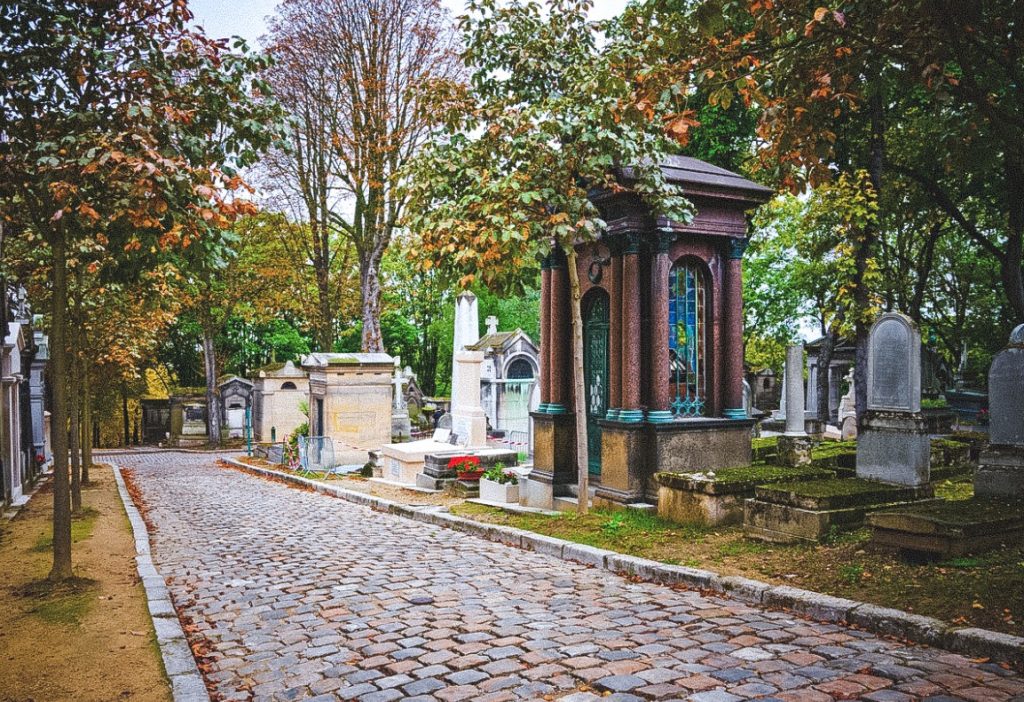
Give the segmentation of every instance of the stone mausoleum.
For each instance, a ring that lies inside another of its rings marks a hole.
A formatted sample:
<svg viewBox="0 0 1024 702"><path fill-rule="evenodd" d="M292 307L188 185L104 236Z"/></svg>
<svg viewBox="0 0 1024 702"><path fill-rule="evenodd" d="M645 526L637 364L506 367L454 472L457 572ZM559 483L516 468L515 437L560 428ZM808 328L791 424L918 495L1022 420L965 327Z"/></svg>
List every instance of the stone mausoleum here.
<svg viewBox="0 0 1024 702"><path fill-rule="evenodd" d="M595 500L622 503L654 501L658 490L651 476L660 471L696 471L750 463L752 420L747 417L743 392L743 332L742 257L748 241L747 213L770 198L773 192L736 174L690 157L670 157L662 166L668 181L680 185L697 210L691 224L672 221L652 210L631 192L601 192L591 196L608 225L602 239L577 246L584 332L584 375L586 423L591 485L596 486ZM557 250L542 263L540 405L534 417L534 470L529 479L527 503L541 507L576 482L575 436L572 393L571 300L565 255Z"/></svg>

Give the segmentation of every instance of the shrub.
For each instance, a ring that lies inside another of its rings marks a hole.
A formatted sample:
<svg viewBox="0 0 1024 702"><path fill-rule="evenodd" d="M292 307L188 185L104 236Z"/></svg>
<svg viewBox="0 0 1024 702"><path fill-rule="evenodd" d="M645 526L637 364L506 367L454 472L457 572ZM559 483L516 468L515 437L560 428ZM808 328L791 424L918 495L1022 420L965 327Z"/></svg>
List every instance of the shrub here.
<svg viewBox="0 0 1024 702"><path fill-rule="evenodd" d="M518 485L518 476L513 470L507 470L505 466L501 461L485 470L483 477L488 480L502 484L507 484Z"/></svg>

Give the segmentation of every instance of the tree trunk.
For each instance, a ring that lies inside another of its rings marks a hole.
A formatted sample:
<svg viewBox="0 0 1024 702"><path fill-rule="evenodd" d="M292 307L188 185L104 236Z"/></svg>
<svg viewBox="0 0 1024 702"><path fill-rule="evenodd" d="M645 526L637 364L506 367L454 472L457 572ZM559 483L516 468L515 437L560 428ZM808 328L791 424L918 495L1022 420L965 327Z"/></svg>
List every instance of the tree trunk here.
<svg viewBox="0 0 1024 702"><path fill-rule="evenodd" d="M52 446L54 458L54 470L53 560L53 565L48 577L52 581L60 581L72 577L71 538L71 516L69 496L67 413L67 389L66 384L68 365L67 338L67 314L68 292L66 274L66 244L62 227L58 227L51 240L53 264L52 277L52 302L50 336L52 385Z"/></svg>
<svg viewBox="0 0 1024 702"><path fill-rule="evenodd" d="M362 326L361 351L366 352L383 352L384 348L380 324L381 300L381 291L379 275L380 267L383 251L379 251L375 248L365 258L360 267L360 282Z"/></svg>
<svg viewBox="0 0 1024 702"><path fill-rule="evenodd" d="M856 349L855 354L855 404L858 421L867 410L867 370L868 344L871 323L866 314L870 308L871 297L865 282L868 267L878 235L877 225L871 224L864 233L855 255L854 294L855 317L854 321ZM884 105L880 79L875 76L876 83L869 98L870 123L871 127L868 167L869 176L877 199L881 201L884 164Z"/></svg>
<svg viewBox="0 0 1024 702"><path fill-rule="evenodd" d="M80 395L79 366L76 349L70 360L71 368L69 383L68 411L70 416L70 424L69 445L71 468L71 507L73 515L80 513L82 508L81 493L81 474L80 449L81 429L79 399Z"/></svg>
<svg viewBox="0 0 1024 702"><path fill-rule="evenodd" d="M123 446L127 449L130 445L130 418L128 406L128 392L126 383L122 383L121 391L122 413L123 435Z"/></svg>
<svg viewBox="0 0 1024 702"><path fill-rule="evenodd" d="M82 395L82 436L81 445L82 451L81 474L81 483L86 486L89 482L89 473L92 463L93 432L91 386L88 365L84 362L81 375Z"/></svg>
<svg viewBox="0 0 1024 702"><path fill-rule="evenodd" d="M827 424L830 418L830 409L829 405L830 393L830 375L829 368L832 359L837 338L836 333L828 329L824 334L818 356L818 371L815 390L817 401L817 418L823 425Z"/></svg>
<svg viewBox="0 0 1024 702"><path fill-rule="evenodd" d="M571 243L563 247L566 254L571 293L572 337L573 408L575 420L575 431L579 495L578 506L578 514L587 514L589 507L589 458L588 454L586 404L584 380L583 326L581 307L581 289L577 265L577 255Z"/></svg>
<svg viewBox="0 0 1024 702"><path fill-rule="evenodd" d="M1016 323L1024 322L1024 262L1024 165L1008 148L1006 159L1006 174L1008 209L1008 233L1004 256L1001 261L1001 275L1008 300L1013 311Z"/></svg>
<svg viewBox="0 0 1024 702"><path fill-rule="evenodd" d="M220 447L221 421L218 398L216 393L217 375L213 330L203 327L203 348L206 383L207 415L207 422L209 445L212 449Z"/></svg>
<svg viewBox="0 0 1024 702"><path fill-rule="evenodd" d="M316 329L316 340L321 352L332 352L334 340L334 319L331 302L329 274L326 264L316 266L315 274L317 286L319 315L320 319Z"/></svg>

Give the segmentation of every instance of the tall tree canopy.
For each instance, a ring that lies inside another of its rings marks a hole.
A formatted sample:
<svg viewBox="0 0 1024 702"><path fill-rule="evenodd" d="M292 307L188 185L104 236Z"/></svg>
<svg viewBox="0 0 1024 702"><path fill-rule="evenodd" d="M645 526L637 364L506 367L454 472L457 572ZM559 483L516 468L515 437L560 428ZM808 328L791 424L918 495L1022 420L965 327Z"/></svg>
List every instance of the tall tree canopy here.
<svg viewBox="0 0 1024 702"><path fill-rule="evenodd" d="M344 241L354 249L359 271L362 326L361 348L367 351L382 351L380 270L383 256L392 239L407 200L400 188L400 169L433 133L431 115L421 104L420 86L431 81L448 81L458 78L457 44L447 12L437 0L285 0L271 26L272 51L279 57L279 65L270 75L291 115L291 150L276 155L272 167L310 225L308 254L317 272L320 303L318 342L327 351L334 341L330 272L333 259L345 253Z"/></svg>
<svg viewBox="0 0 1024 702"><path fill-rule="evenodd" d="M252 163L271 137L276 118L273 106L265 100L266 86L253 75L267 64L238 45L232 50L189 27L191 16L184 2L121 0L113 2L26 0L0 6L0 165L0 205L3 217L19 235L40 243L31 252L49 267L52 292L50 323L53 386L54 514L54 580L71 576L67 451L68 305L68 267L82 251L110 256L119 275L130 275L150 268L169 251L185 258L200 258L215 248L221 231L237 215L252 208L245 199L227 195L244 187L234 168Z"/></svg>

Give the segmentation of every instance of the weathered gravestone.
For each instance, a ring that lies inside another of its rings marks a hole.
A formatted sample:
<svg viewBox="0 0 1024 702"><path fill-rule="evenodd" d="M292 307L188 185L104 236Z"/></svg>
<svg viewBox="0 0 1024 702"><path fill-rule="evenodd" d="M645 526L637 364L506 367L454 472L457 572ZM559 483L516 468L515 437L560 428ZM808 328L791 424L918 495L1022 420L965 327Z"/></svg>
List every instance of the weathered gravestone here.
<svg viewBox="0 0 1024 702"><path fill-rule="evenodd" d="M989 407L990 413L989 448L982 453L975 479L975 495L986 497L1024 497L1024 324L1020 324L1011 333L1008 346L994 357L989 374Z"/></svg>
<svg viewBox="0 0 1024 702"><path fill-rule="evenodd" d="M930 441L920 409L921 377L920 336L912 320L901 313L885 313L876 321L871 330L868 345L867 380L867 412L862 420L857 447L857 477L911 487L927 484L929 480Z"/></svg>

